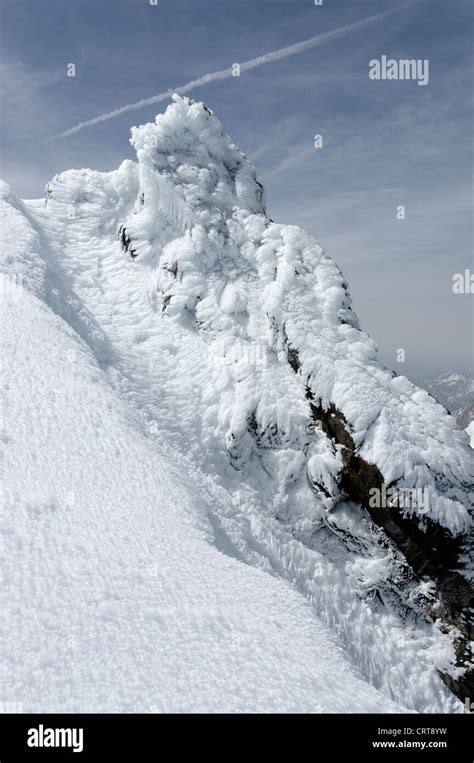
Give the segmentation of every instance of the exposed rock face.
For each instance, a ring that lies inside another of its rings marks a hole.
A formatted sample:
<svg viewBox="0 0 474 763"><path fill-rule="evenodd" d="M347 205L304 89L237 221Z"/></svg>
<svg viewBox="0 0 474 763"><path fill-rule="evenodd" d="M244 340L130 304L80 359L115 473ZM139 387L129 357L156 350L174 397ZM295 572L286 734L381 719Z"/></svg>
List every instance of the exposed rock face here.
<svg viewBox="0 0 474 763"><path fill-rule="evenodd" d="M340 487L347 498L363 505L377 526L383 529L407 560L416 575L432 579L436 584L436 590L439 601L435 609L430 609L430 616L443 622L445 630L453 626L459 631L459 636L454 639L456 666L464 671L456 678L446 672L440 673L449 687L460 699L474 695L474 681L473 654L471 643L474 638L474 625L471 614L474 608L474 590L464 576L457 571L461 566L462 540L427 518L425 526L422 530L419 523L403 515L397 508L389 506L374 506L371 500L372 491L387 491L392 485L386 485L379 469L358 455L351 432L351 428L343 414L332 404L326 409L316 401L308 385L305 392L309 402L312 419L336 445L341 446L342 466L340 477ZM300 373L301 367L297 350L290 346L287 351L288 363L296 374Z"/></svg>
<svg viewBox="0 0 474 763"><path fill-rule="evenodd" d="M123 251L129 253L132 259L135 259L137 255L134 249L133 249L131 240L127 233L125 226L121 226L119 233L119 237L122 247Z"/></svg>
<svg viewBox="0 0 474 763"><path fill-rule="evenodd" d="M473 654L470 643L474 637L474 629L470 612L474 607L474 592L472 587L456 569L460 564L461 543L459 538L455 538L446 530L427 519L425 531L420 530L419 525L409 518L404 518L397 509L389 507L374 507L370 502L371 490L375 489L382 491L385 481L376 465L368 463L357 454L348 424L341 412L332 405L326 410L311 401L310 406L313 419L334 442L342 446L342 460L341 487L350 499L362 504L376 524L383 529L401 551L416 574L433 579L436 583L440 604L433 616L442 620L448 626L455 625L461 635L454 641L458 666L466 671L457 680L447 673L441 675L454 693L462 699L474 693L474 671L472 667ZM296 368L296 354L293 349L291 366Z"/></svg>

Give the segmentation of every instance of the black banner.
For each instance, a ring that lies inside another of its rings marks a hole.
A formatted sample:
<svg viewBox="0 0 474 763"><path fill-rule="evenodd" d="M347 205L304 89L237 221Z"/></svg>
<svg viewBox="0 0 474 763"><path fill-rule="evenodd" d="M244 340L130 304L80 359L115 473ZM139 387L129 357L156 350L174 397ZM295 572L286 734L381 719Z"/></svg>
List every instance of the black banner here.
<svg viewBox="0 0 474 763"><path fill-rule="evenodd" d="M228 743L232 754L253 755L260 749L264 755L274 748L280 752L282 745L294 747L294 754L307 754L308 744L312 748L315 761L346 756L350 759L356 756L384 759L386 755L395 758L411 753L421 761L431 759L473 763L472 730L472 715L319 715L291 716L157 715L153 714L121 715L64 714L60 715L21 714L0 716L0 763L14 763L25 760L68 760L107 761L133 756L133 760L154 760L173 751L177 754L207 755L213 751L225 758L227 751L221 733L229 729ZM244 736L246 730L251 736Z"/></svg>

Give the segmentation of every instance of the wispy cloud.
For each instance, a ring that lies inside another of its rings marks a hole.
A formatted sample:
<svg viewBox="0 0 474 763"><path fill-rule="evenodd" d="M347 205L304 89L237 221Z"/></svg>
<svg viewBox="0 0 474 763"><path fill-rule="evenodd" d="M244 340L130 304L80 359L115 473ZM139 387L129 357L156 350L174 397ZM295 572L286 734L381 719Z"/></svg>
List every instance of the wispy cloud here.
<svg viewBox="0 0 474 763"><path fill-rule="evenodd" d="M364 29L372 24L417 4L421 0L412 0L414 1L391 9L307 39L303 41L267 53L240 63L240 71L248 71L263 65L274 62L336 40L351 32ZM67 137L85 128L114 118L124 113L164 101L171 97L175 92L184 94L214 81L224 80L233 76L233 67L228 68L205 74L180 86L171 88L159 94L123 106L79 123L56 135L49 137L36 145L40 145L54 140Z"/></svg>
<svg viewBox="0 0 474 763"><path fill-rule="evenodd" d="M4 108L13 106L22 101L33 93L57 83L64 79L64 70L34 72L20 61L0 60L0 99Z"/></svg>

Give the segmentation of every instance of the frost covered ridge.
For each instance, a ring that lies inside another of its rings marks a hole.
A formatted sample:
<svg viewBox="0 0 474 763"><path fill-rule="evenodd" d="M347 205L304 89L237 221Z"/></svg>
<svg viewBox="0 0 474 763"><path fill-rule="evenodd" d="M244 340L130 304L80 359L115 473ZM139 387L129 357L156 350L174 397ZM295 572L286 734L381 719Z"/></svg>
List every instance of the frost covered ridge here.
<svg viewBox="0 0 474 763"><path fill-rule="evenodd" d="M18 360L5 366L7 397L3 447L7 458L5 534L11 568L20 567L23 583L16 590L13 574L7 585L12 630L3 649L16 692L29 697L30 708L85 710L274 710L463 712L459 697L474 696L471 656L473 461L468 435L432 396L379 363L375 343L359 326L346 281L337 265L311 236L296 226L275 223L266 214L264 191L251 164L224 132L208 107L178 95L162 115L130 132L138 161L124 161L116 171L70 170L54 177L41 200L21 201L5 183L1 188L3 223L2 272L5 279L19 278L23 288L5 298L4 356ZM45 630L53 632L58 663L51 670L41 641ZM69 700L61 696L55 675L75 684ZM127 689L115 675L114 655L120 652ZM28 683L28 669L44 676L41 692ZM73 599L78 601L78 616L65 616ZM98 673L111 689L107 695L94 680ZM73 679L59 667L61 658L72 667ZM18 642L28 659L18 657ZM178 671L186 663L186 680Z"/></svg>

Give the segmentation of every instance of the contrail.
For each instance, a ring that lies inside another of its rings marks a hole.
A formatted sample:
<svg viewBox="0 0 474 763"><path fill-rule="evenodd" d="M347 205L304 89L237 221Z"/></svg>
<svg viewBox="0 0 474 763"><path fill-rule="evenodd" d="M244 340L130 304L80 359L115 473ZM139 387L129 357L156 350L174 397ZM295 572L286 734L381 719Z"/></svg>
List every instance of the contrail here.
<svg viewBox="0 0 474 763"><path fill-rule="evenodd" d="M262 65L276 61L324 44L340 37L354 30L362 29L379 20L399 12L405 8L413 7L419 0L415 1L371 16L361 20L280 49L272 51L241 63L240 64L240 71L247 71ZM210 82L225 79L233 76L233 71L231 67L206 74L196 79L158 94L121 107L79 123L64 131L42 141L35 145L40 145L61 138L67 137L85 128L114 118L124 113L157 103L169 98L175 93L183 94L202 86Z"/></svg>

